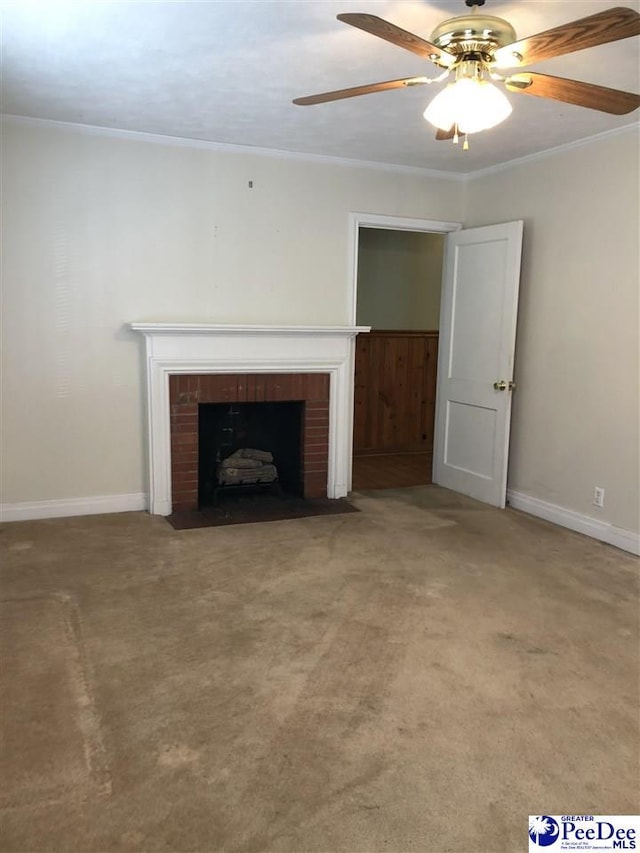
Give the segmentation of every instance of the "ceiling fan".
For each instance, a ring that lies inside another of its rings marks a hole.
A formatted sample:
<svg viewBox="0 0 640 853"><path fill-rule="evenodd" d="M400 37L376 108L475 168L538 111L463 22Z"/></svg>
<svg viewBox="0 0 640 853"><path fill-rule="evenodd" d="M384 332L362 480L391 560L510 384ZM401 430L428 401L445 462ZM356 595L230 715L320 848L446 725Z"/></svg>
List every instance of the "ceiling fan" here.
<svg viewBox="0 0 640 853"><path fill-rule="evenodd" d="M544 60L640 34L640 14L630 8L616 7L518 40L514 29L508 20L478 12L486 0L464 0L472 12L442 22L433 32L428 41L374 15L363 13L338 14L338 20L406 49L431 62L443 70L435 79L424 76L396 79L293 99L293 104L312 105L388 90L440 82L448 78L449 84L432 100L423 116L437 128L436 138L458 140L459 133L466 135L464 148L468 148L467 134L493 127L508 117L512 108L503 91L494 84L502 84L507 91L552 99L616 115L628 114L640 106L640 95L624 91L531 71L519 71L505 75L502 70L527 66Z"/></svg>

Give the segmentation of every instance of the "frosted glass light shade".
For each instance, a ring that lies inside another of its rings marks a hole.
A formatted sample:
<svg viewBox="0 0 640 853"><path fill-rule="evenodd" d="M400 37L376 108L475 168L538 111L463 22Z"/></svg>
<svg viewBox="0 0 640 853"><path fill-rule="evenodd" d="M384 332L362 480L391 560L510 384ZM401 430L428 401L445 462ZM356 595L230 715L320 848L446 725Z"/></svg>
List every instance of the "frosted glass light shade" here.
<svg viewBox="0 0 640 853"><path fill-rule="evenodd" d="M460 133L473 133L493 127L507 118L512 111L512 107L505 95L490 82L475 78L462 78L443 89L425 109L424 118L440 129L448 131L456 124Z"/></svg>

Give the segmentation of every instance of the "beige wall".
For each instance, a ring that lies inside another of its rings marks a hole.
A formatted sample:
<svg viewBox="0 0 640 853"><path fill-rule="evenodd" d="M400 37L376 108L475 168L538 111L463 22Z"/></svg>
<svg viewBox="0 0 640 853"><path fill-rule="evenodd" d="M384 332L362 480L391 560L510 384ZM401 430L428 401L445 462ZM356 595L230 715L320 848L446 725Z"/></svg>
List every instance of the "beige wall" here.
<svg viewBox="0 0 640 853"><path fill-rule="evenodd" d="M464 183L393 172L168 145L59 127L27 125L6 121L3 128L3 345L2 502L11 503L146 492L142 339L123 328L132 320L315 324L348 323L349 217L350 211L444 220L463 219Z"/></svg>
<svg viewBox="0 0 640 853"><path fill-rule="evenodd" d="M361 228L359 241L357 299L357 322L378 329L439 329L439 321L443 254L445 235L437 234L388 230L374 228Z"/></svg>
<svg viewBox="0 0 640 853"><path fill-rule="evenodd" d="M7 503L141 493L146 490L142 342L124 327L131 320L291 323L344 323L348 321L348 213L353 211L484 224L523 218L525 227L510 473L509 488L633 531L638 531L639 411L638 320L638 134L622 134L471 180L465 184L399 173L165 145L62 128L6 123L4 127L3 246L2 501ZM602 512L591 504L594 484L607 489Z"/></svg>
<svg viewBox="0 0 640 853"><path fill-rule="evenodd" d="M628 132L469 181L466 225L525 219L516 362L517 391L514 398L509 478L509 488L632 531L639 530L640 430L639 309L638 133ZM595 485L606 488L604 509L599 510L591 504Z"/></svg>

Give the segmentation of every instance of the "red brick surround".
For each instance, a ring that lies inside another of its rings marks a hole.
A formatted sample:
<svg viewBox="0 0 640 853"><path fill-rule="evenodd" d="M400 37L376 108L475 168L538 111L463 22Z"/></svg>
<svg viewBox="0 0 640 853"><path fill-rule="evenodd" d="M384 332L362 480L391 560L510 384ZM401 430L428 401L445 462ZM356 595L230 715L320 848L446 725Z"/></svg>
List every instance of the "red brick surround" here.
<svg viewBox="0 0 640 853"><path fill-rule="evenodd" d="M198 405L202 403L304 401L302 468L304 498L327 497L329 413L329 374L293 373L288 374L177 374L169 376L171 439L172 502L173 511L198 509Z"/></svg>

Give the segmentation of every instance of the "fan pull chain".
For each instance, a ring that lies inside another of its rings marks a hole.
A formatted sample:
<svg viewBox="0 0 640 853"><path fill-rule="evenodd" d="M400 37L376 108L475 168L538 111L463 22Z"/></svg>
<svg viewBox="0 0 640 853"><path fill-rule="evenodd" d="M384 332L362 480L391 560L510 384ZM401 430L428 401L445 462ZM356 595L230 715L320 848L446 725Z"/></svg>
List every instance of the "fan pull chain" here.
<svg viewBox="0 0 640 853"><path fill-rule="evenodd" d="M463 150L469 150L469 145L468 136L469 135L465 134L465 138L463 146Z"/></svg>
<svg viewBox="0 0 640 853"><path fill-rule="evenodd" d="M458 128L457 122L454 126L454 130L453 143L458 145L459 141Z"/></svg>

